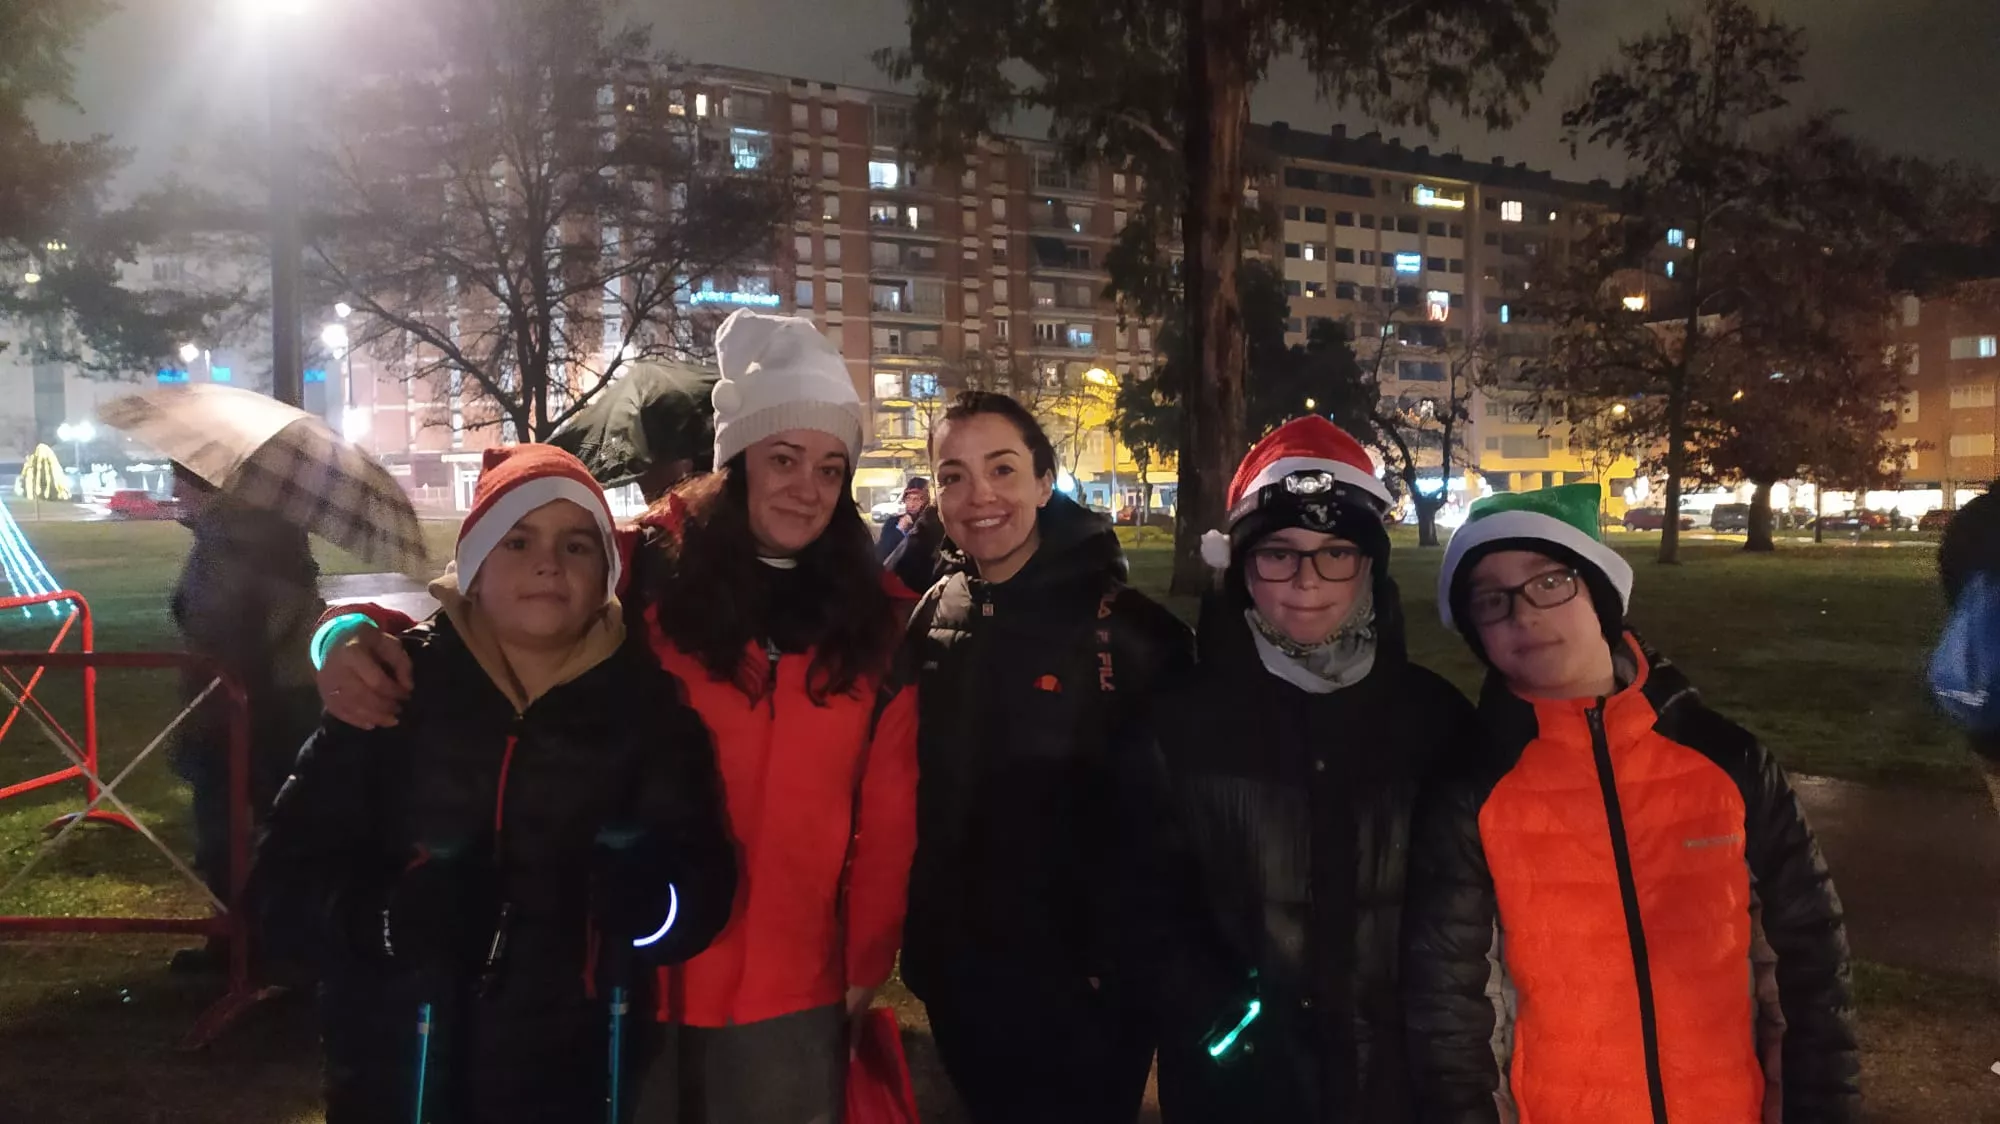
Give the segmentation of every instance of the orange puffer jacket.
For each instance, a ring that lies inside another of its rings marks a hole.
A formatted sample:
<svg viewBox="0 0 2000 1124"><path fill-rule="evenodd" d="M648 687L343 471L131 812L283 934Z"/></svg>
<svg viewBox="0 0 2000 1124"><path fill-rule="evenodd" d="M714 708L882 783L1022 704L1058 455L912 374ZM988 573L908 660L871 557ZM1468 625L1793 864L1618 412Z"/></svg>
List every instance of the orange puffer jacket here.
<svg viewBox="0 0 2000 1124"><path fill-rule="evenodd" d="M1523 1124L1840 1124L1855 1117L1857 1065L1842 911L1823 861L1783 771L1750 735L1704 707L1681 674L1629 636L1620 667L1629 686L1605 700L1525 701L1490 679L1480 706L1489 746L1483 766L1432 795L1418 823L1406 923L1405 984L1420 1120L1470 1124L1517 1119Z"/></svg>

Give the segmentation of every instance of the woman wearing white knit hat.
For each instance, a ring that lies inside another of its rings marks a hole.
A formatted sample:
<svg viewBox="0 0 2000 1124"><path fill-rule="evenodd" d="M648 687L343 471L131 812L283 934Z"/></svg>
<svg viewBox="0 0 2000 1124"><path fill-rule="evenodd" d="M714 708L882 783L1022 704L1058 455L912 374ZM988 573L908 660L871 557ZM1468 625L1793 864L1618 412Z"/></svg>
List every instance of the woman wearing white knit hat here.
<svg viewBox="0 0 2000 1124"><path fill-rule="evenodd" d="M640 1093L640 1124L801 1124L839 1119L847 1058L846 1027L891 973L900 938L915 830L915 699L890 676L890 657L908 608L900 584L885 576L850 490L863 432L861 404L844 362L810 321L743 310L726 320L715 337L722 377L715 389L715 472L684 482L651 510L625 544L632 553L623 598L664 668L674 673L711 731L742 864L741 888L730 921L708 951L660 978L654 1009L672 1031ZM336 716L365 725L396 700L367 689L368 639L364 636L328 656L321 693ZM639 721L649 700L632 700Z"/></svg>

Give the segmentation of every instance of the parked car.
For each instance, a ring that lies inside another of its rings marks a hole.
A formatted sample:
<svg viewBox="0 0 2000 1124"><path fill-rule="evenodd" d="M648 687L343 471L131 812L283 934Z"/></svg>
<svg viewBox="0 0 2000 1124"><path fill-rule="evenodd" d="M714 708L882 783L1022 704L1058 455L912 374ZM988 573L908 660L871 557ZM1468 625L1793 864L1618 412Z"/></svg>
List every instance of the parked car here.
<svg viewBox="0 0 2000 1124"><path fill-rule="evenodd" d="M1628 531L1663 531L1665 524L1665 509L1648 507L1628 509L1623 518L1624 528ZM1692 515L1682 514L1679 519L1680 530L1692 530L1696 524Z"/></svg>
<svg viewBox="0 0 2000 1124"><path fill-rule="evenodd" d="M1711 530L1720 533L1746 533L1749 529L1751 513L1750 504L1719 504L1713 509L1711 517Z"/></svg>
<svg viewBox="0 0 2000 1124"><path fill-rule="evenodd" d="M1942 532L1947 528L1955 512L1939 508L1924 513L1918 520L1917 529L1926 532Z"/></svg>
<svg viewBox="0 0 2000 1124"><path fill-rule="evenodd" d="M113 518L137 520L170 520L178 517L180 510L178 502L171 498L162 499L142 490L130 489L114 492L105 503L105 509Z"/></svg>
<svg viewBox="0 0 2000 1124"><path fill-rule="evenodd" d="M904 512L904 505L900 498L880 502L872 505L870 512L873 522L877 524L885 524L899 517Z"/></svg>
<svg viewBox="0 0 2000 1124"><path fill-rule="evenodd" d="M1913 528L1913 521L1898 512L1859 511L1837 516L1824 516L1818 522L1822 529L1832 531L1863 532L1878 531L1903 531Z"/></svg>

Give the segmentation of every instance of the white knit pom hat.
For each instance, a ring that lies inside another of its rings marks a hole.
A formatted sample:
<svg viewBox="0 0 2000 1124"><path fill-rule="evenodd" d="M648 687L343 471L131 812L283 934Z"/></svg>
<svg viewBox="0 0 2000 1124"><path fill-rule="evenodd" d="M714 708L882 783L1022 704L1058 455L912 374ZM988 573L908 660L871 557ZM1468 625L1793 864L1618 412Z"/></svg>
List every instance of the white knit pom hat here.
<svg viewBox="0 0 2000 1124"><path fill-rule="evenodd" d="M831 435L846 444L851 465L858 463L863 431L863 409L844 360L809 319L741 310L735 312L717 329L716 346L721 378L713 390L714 422L714 464L718 468L754 443L788 429L809 429Z"/></svg>

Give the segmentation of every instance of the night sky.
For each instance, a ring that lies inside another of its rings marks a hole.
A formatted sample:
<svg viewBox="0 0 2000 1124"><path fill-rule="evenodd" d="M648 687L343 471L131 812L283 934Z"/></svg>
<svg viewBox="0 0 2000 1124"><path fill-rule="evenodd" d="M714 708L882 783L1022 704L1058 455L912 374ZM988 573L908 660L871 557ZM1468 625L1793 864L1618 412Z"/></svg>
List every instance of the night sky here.
<svg viewBox="0 0 2000 1124"><path fill-rule="evenodd" d="M2000 112L1995 112L1994 75L2000 64L2000 3L1995 0L1776 0L1777 11L1809 32L1808 82L1796 100L1806 108L1844 108L1853 131L1885 147L1932 157L1972 160L2000 173ZM170 170L187 170L214 131L240 119L256 106L258 65L254 44L235 18L218 17L254 0L125 0L127 7L92 33L79 64L78 96L85 113L45 113L45 124L58 136L104 131L138 151L122 186L140 188ZM904 0L629 0L631 9L655 22L656 42L694 60L744 66L827 81L876 86L883 84L866 57L873 48L902 41ZM1447 121L1435 140L1405 131L1404 140L1482 160L1498 155L1580 177L1618 174L1618 162L1599 152L1572 161L1559 136L1560 108L1609 57L1618 40L1657 24L1664 8L1641 0L1569 0L1561 10L1562 51L1529 117L1509 134L1489 134L1475 125ZM1255 99L1255 116L1313 130L1341 119L1360 132L1374 126L1358 116L1338 117L1315 99L1312 79L1298 66L1282 66ZM321 57L321 65L342 65L338 57ZM354 0L320 0L346 7Z"/></svg>

